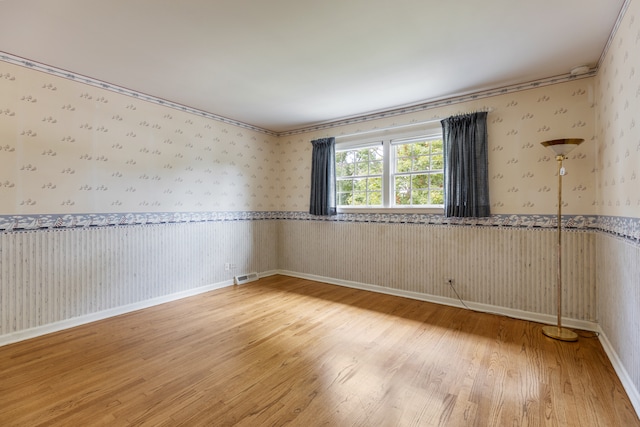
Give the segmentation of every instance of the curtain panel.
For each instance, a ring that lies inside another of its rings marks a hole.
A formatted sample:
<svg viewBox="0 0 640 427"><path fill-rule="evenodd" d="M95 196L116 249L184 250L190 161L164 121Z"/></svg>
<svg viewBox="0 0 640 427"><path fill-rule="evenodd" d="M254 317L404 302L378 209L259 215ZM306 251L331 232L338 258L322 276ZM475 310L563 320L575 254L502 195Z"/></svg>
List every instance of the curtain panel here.
<svg viewBox="0 0 640 427"><path fill-rule="evenodd" d="M312 215L325 216L336 215L336 189L335 158L335 137L330 137L311 141L313 146L312 155L311 184L310 206L309 213Z"/></svg>
<svg viewBox="0 0 640 427"><path fill-rule="evenodd" d="M445 211L445 217L490 217L490 210L488 182L487 118L487 112L478 112L470 114L450 117L441 121L443 131L444 153Z"/></svg>

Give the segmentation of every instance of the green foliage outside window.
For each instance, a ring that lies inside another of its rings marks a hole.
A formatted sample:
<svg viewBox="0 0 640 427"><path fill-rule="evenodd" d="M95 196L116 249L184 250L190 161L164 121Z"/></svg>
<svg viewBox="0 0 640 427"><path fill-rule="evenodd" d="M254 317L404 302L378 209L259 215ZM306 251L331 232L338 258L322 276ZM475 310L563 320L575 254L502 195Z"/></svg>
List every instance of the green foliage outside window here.
<svg viewBox="0 0 640 427"><path fill-rule="evenodd" d="M415 142L393 145L394 155L390 173L391 177L392 205L399 206L444 205L443 144L441 138ZM383 148L381 144L375 146L336 152L336 178L337 200L339 206L383 206L383 173L384 167Z"/></svg>
<svg viewBox="0 0 640 427"><path fill-rule="evenodd" d="M403 144L395 146L395 165L394 184L395 204L407 206L416 205L438 205L444 203L443 150L443 141L439 139Z"/></svg>
<svg viewBox="0 0 640 427"><path fill-rule="evenodd" d="M382 200L383 151L381 144L380 146L337 152L336 159L337 195L338 205L347 206L382 206Z"/></svg>

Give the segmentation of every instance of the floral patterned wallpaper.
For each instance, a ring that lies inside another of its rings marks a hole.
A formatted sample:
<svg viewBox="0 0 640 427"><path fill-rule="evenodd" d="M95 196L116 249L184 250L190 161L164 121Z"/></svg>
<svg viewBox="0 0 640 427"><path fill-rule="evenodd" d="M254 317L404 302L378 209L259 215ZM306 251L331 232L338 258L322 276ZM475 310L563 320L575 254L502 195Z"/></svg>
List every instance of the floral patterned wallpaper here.
<svg viewBox="0 0 640 427"><path fill-rule="evenodd" d="M564 164L568 174L563 178L563 213L570 215L593 215L596 211L595 188L595 161L594 78L589 77L481 98L423 111L306 133L280 137L277 144L280 165L284 165L282 177L285 198L282 210L306 210L308 206L309 179L303 165L310 163L311 147L310 140L320 137L357 133L443 118L456 114L481 110L490 111L488 116L490 193L492 214L516 214L521 215L544 214L553 215L557 210L557 165L553 152L541 145L542 141L559 138L584 138L584 142L569 154L569 158Z"/></svg>
<svg viewBox="0 0 640 427"><path fill-rule="evenodd" d="M132 212L264 211L277 209L280 190L276 182L275 137L266 133L240 127L148 102L100 88L0 61L0 215Z"/></svg>
<svg viewBox="0 0 640 427"><path fill-rule="evenodd" d="M595 82L606 81L612 73L620 80L625 73L637 85L632 58L636 38L625 37L627 55L615 55L627 67L624 72L613 69L614 59L603 67L604 76L559 80L544 85L532 84L513 90L499 90L460 100L451 100L396 114L278 136L263 130L200 115L148 101L138 94L126 94L38 70L0 60L0 215L77 214L114 213L307 212L311 147L309 141L318 137L347 134L444 118L450 115L489 109L489 160L492 213L497 216L553 216L556 211L557 178L554 154L540 145L541 141L562 137L585 138L585 142L571 153L565 164L563 214L593 217L603 205L639 205L628 190L638 172L630 168L624 176L603 178L600 188L622 188L618 199L603 200L604 191L596 192L596 170L609 167L619 173L619 163L638 164L633 148L628 146L615 155L612 150L602 151L613 139L609 136L622 120L616 119L597 138L595 104L610 95ZM632 134L635 123L631 113L638 98L628 99L627 133ZM596 166L596 149L600 155Z"/></svg>
<svg viewBox="0 0 640 427"><path fill-rule="evenodd" d="M596 197L599 215L640 218L640 193L638 189L640 182L640 1L630 1L616 33L600 66L597 78L597 112L598 130L597 167L599 176Z"/></svg>

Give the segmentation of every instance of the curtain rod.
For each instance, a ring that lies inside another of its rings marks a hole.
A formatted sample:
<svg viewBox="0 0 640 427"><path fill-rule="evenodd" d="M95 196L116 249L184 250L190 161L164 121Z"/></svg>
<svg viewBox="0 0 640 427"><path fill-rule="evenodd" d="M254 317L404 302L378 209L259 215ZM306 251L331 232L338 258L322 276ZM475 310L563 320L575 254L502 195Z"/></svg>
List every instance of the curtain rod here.
<svg viewBox="0 0 640 427"><path fill-rule="evenodd" d="M378 128L365 131L356 132L348 134L339 135L335 136L336 141L338 139L368 134L373 133L383 132L400 129L410 127L423 125L430 124L446 119L447 117L441 118L434 118L429 120L401 125L392 126L384 128ZM485 109L476 111L469 113L460 113L454 114L451 116L470 114L480 112L485 112L489 113L495 110L492 108Z"/></svg>

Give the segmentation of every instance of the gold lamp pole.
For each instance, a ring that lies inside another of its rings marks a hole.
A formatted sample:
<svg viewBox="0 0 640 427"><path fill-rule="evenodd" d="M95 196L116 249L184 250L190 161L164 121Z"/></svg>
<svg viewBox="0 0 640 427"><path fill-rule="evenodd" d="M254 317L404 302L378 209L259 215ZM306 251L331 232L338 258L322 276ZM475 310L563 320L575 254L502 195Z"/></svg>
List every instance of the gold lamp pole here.
<svg viewBox="0 0 640 427"><path fill-rule="evenodd" d="M558 139L542 142L542 145L551 149L555 153L558 166L558 202L557 225L557 326L544 326L542 330L543 334L551 338L566 341L577 341L578 335L574 332L568 329L562 327L562 266L561 262L562 242L561 234L562 228L561 216L562 200L562 178L565 173L563 165L563 161L567 158L567 154L585 140L582 139Z"/></svg>

